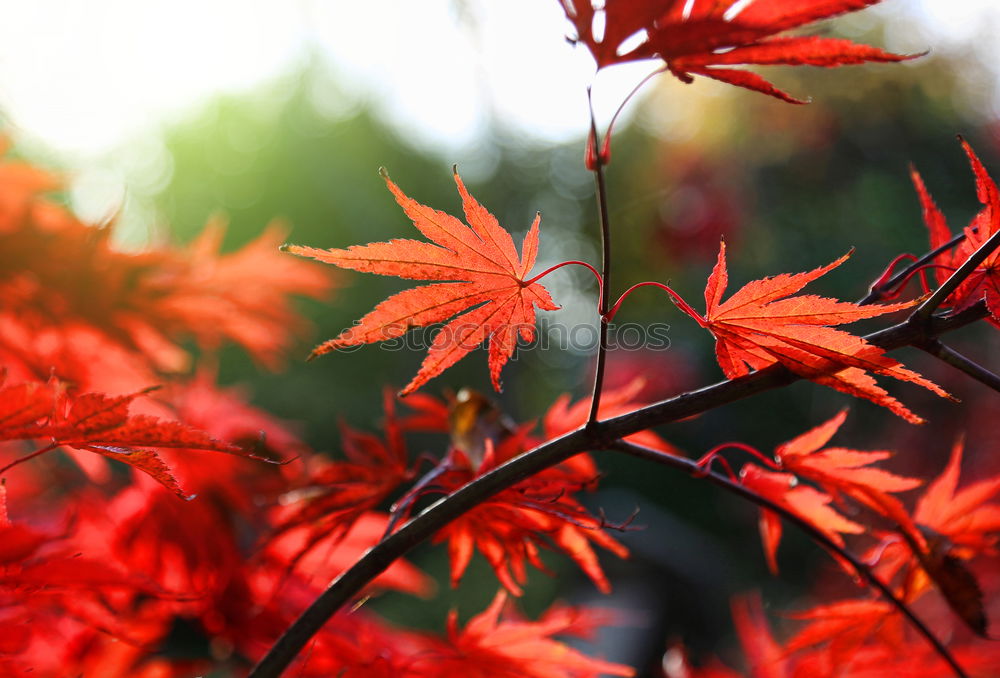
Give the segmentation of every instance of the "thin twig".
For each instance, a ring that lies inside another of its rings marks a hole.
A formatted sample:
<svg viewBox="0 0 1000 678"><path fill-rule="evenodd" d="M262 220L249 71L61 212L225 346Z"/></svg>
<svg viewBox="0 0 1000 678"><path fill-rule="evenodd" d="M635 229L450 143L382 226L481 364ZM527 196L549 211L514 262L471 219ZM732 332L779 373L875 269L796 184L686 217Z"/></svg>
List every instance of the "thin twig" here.
<svg viewBox="0 0 1000 678"><path fill-rule="evenodd" d="M915 614L907 604L894 594L891 588L875 575L872 569L809 522L786 508L762 496L753 490L726 476L704 468L695 461L625 441L619 440L608 447L679 470L694 478L703 478L772 512L795 524L815 541L850 564L853 569L905 616L921 635L932 645L935 650L949 665L959 678L969 678L945 646Z"/></svg>
<svg viewBox="0 0 1000 678"><path fill-rule="evenodd" d="M34 451L11 462L0 469L0 477L12 468L21 464L29 460L60 447L60 443L55 443Z"/></svg>
<svg viewBox="0 0 1000 678"><path fill-rule="evenodd" d="M918 258L883 284L879 285L873 285L869 292L865 297L858 301L858 305L865 305L877 302L883 298L883 294L911 276L921 267L927 264L944 252L954 247L965 239L964 233L960 233L947 242Z"/></svg>
<svg viewBox="0 0 1000 678"><path fill-rule="evenodd" d="M594 383L587 425L590 426L597 422L603 386L608 344L608 327L609 321L606 317L609 309L611 277L611 240L608 209L607 188L604 173L604 167L600 152L596 152L594 169L596 197L598 206L602 246L602 276L603 284L600 291L599 312L600 316L599 341ZM590 111L591 134L593 139L595 151L599 148L600 142L592 107Z"/></svg>
<svg viewBox="0 0 1000 678"><path fill-rule="evenodd" d="M800 378L779 363L737 379L725 381L578 429L516 457L474 480L431 505L367 552L328 586L281 636L251 672L248 678L278 678L314 634L339 610L385 569L420 543L428 539L449 523L496 494L537 473L586 450L603 447L620 438L655 426L681 420L747 397L793 383ZM866 336L868 342L887 350L927 341L927 335L937 336L978 321L988 314L982 302L946 318L931 318L927 328L917 328L905 322Z"/></svg>
<svg viewBox="0 0 1000 678"><path fill-rule="evenodd" d="M975 362L937 339L934 339L918 346L918 347L994 390L1000 392L1000 376Z"/></svg>

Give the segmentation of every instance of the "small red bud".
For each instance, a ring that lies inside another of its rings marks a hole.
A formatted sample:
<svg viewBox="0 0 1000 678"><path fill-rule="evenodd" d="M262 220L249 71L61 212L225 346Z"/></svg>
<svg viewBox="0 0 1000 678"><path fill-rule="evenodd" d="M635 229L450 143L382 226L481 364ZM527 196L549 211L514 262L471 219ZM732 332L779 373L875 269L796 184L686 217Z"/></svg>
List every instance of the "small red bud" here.
<svg viewBox="0 0 1000 678"><path fill-rule="evenodd" d="M601 144L600 153L596 151L595 134L592 129L588 136L585 154L585 165L588 170L592 171L596 171L599 166L607 166L610 161L610 136L606 137Z"/></svg>
<svg viewBox="0 0 1000 678"><path fill-rule="evenodd" d="M591 130L587 140L584 160L586 168L591 171L596 171L598 167L598 159L595 146L595 135L593 130Z"/></svg>

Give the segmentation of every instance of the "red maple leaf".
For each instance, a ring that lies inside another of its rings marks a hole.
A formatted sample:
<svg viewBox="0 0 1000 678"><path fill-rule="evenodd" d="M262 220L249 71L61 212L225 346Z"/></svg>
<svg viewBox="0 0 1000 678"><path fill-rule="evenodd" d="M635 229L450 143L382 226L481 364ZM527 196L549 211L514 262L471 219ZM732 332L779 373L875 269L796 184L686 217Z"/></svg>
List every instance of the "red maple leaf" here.
<svg viewBox="0 0 1000 678"><path fill-rule="evenodd" d="M521 585L526 581L526 563L530 563L542 571L547 571L539 557L539 546L550 546L569 555L602 592L609 592L611 587L590 544L597 544L621 557L628 556L628 550L604 532L603 521L592 516L574 499L557 493L566 491L563 483L526 482L502 493L466 513L438 533L434 542L448 540L452 585L457 586L476 548L482 553L506 589L515 595L522 595Z"/></svg>
<svg viewBox="0 0 1000 678"><path fill-rule="evenodd" d="M912 515L898 521L903 540L896 534L886 535L881 544L871 550L869 556L876 556L882 576L890 578L903 571L908 597L913 600L936 587L953 611L977 634L985 637L988 623L978 580L965 564L979 556L995 556L1000 535L1000 504L992 500L1000 494L1000 477L987 478L958 489L963 443L959 439L953 448L950 460L941 475L928 486L917 503Z"/></svg>
<svg viewBox="0 0 1000 678"><path fill-rule="evenodd" d="M976 181L977 196L983 207L963 230L965 237L953 250L944 252L935 259L938 282L942 283L992 236L1000 230L1000 191L980 160L966 141L962 139L961 144L969 159ZM984 299L990 313L989 320L1000 328L1000 252L993 250L955 290L945 302L956 310L960 310ZM945 245L952 237L944 216L934 202L916 169L911 169L911 175L921 203L925 223L928 227L932 250Z"/></svg>
<svg viewBox="0 0 1000 678"><path fill-rule="evenodd" d="M215 349L227 339L240 344L260 362L273 370L279 366L283 355L291 345L294 332L306 323L291 307L290 294L299 294L319 298L325 296L331 286L330 278L320 266L282 256L277 250L288 229L277 223L270 225L255 239L234 252L220 252L226 224L223 219L211 219L196 240L184 250L170 251L171 260L143 278L133 294L137 310L135 323L128 326L133 340L149 353L154 352L158 345L156 332L171 337L192 335L204 349Z"/></svg>
<svg viewBox="0 0 1000 678"><path fill-rule="evenodd" d="M875 637L884 645L898 651L905 643L902 625L902 618L889 603L879 600L862 599L841 601L831 604L817 606L788 616L810 622L785 644L785 652L792 653L822 646L825 657L833 668L849 666L858 649Z"/></svg>
<svg viewBox="0 0 1000 678"><path fill-rule="evenodd" d="M397 419L393 394L386 389L383 400L385 415L385 439L342 425L341 437L345 460L329 461L317 456L309 459L308 476L299 486L282 496L279 508L272 517L275 538L291 530L306 528L309 536L302 540L301 549L291 560L292 565L325 539L334 544L353 527L354 522L380 504L403 482L412 478L402 427Z"/></svg>
<svg viewBox="0 0 1000 678"><path fill-rule="evenodd" d="M223 440L253 451L256 455L274 460L281 460L281 464L249 464L242 458L227 454L207 455L190 453L184 449L172 450L163 454L182 486L199 496L211 495L212 501L225 504L238 514L250 514L260 506L275 500L289 488L289 481L301 474L301 465L293 462L306 456L310 448L293 433L291 425L249 404L249 393L239 387L218 387L212 370L202 369L193 378L183 383L169 385L165 399L171 406L178 420L203 431L217 440Z"/></svg>
<svg viewBox="0 0 1000 678"><path fill-rule="evenodd" d="M784 678L788 673L789 667L784 650L774 639L764 611L764 606L759 594L745 594L732 598L730 605L735 629L754 678ZM698 678L707 678L699 674Z"/></svg>
<svg viewBox="0 0 1000 678"><path fill-rule="evenodd" d="M881 0L758 0L748 3L743 0L610 0L597 10L591 0L561 0L564 11L577 30L577 39L588 47L600 68L615 64L654 58L662 58L667 69L684 82L691 82L696 74L767 94L791 103L806 103L789 95L755 73L728 68L735 65L806 65L829 67L875 62L893 62L911 58L845 40L811 36L779 37L780 33L820 20L876 4ZM599 23L603 30L594 31Z"/></svg>
<svg viewBox="0 0 1000 678"><path fill-rule="evenodd" d="M845 494L881 513L897 520L908 520L906 512L901 503L889 494L910 490L922 484L919 479L903 477L870 465L890 457L891 453L887 451L864 451L842 448L824 448L845 420L848 412L844 409L828 421L781 445L775 451L775 457L784 469L814 482L835 498Z"/></svg>
<svg viewBox="0 0 1000 678"><path fill-rule="evenodd" d="M594 483L594 477L581 478L578 468L572 465L566 468L552 467L495 495L464 514L437 533L435 543L448 540L452 586L458 584L476 548L483 554L506 589L514 595L522 595L521 585L526 581L526 564L530 563L540 570L547 571L539 556L539 547L552 547L569 555L602 592L610 592L610 585L591 546L596 544L620 557L627 557L629 550L603 531L607 526L604 520L593 516L573 497L573 493ZM483 463L475 470L466 466L455 466L438 477L433 486L436 491L450 493L509 458L511 450L523 449L523 439L513 436L500 445L511 449L494 453L492 440L488 441Z"/></svg>
<svg viewBox="0 0 1000 678"><path fill-rule="evenodd" d="M514 676L529 678L580 678L597 675L634 676L634 669L625 665L592 658L551 637L558 634L575 634L584 612L564 608L544 616L537 623L501 617L507 598L507 593L501 590L487 609L470 620L462 630L458 626L457 615L453 610L448 619L448 641L431 651L418 654L414 659L413 667L419 675L474 676L478 678L507 678ZM592 626L589 620L585 620L585 626Z"/></svg>
<svg viewBox="0 0 1000 678"><path fill-rule="evenodd" d="M310 651L291 669L298 678L427 678L438 674L433 673L433 662L422 656L420 662L430 664L431 669L426 672L416 670L411 664L429 645L421 636L390 626L375 614L368 614L368 605L348 613L338 614L328 621L310 643ZM250 648L250 655L257 658L263 655L273 641L273 636L262 635L259 643ZM277 627L269 632L280 632L281 628Z"/></svg>
<svg viewBox="0 0 1000 678"><path fill-rule="evenodd" d="M18 675L35 671L42 675L57 675L60 669L47 671L43 668L54 658L53 648L67 645L66 635L79 625L122 639L130 639L132 628L121 620L119 615L126 602L139 596L153 600L164 596L165 592L142 571L129 569L102 553L94 553L78 524L68 525L58 534L43 532L21 522L11 522L6 514L6 487L0 483L0 637L0 675ZM38 655L39 648L45 648L49 654L43 658ZM14 671L6 655L10 655L11 664L20 668Z"/></svg>
<svg viewBox="0 0 1000 678"><path fill-rule="evenodd" d="M36 455L63 446L94 452L103 456L124 462L149 475L179 496L185 496L169 468L155 451L141 448L156 447L209 450L249 457L254 456L236 445L217 440L197 429L177 421L164 420L149 415L129 413L129 407L136 398L147 393L150 389L122 396L110 396L99 393L72 394L57 383L42 384L36 383L4 385L0 381L0 440L47 440L44 447L6 466L4 470Z"/></svg>
<svg viewBox="0 0 1000 678"><path fill-rule="evenodd" d="M954 445L948 464L940 476L929 485L917 503L913 516L914 522L948 538L967 557L981 553L996 554L996 547L1000 539L1000 502L990 500L1000 497L1000 476L983 479L958 489L958 482L963 450L962 441Z"/></svg>
<svg viewBox="0 0 1000 678"><path fill-rule="evenodd" d="M270 226L260 237L235 252L220 252L224 228L221 219L213 219L198 239L186 248L160 247L137 253L118 251L112 241L113 224L99 227L85 223L61 205L42 195L60 184L32 166L0 161L0 360L9 368L43 380L52 374L90 390L121 393L151 380L148 371L186 371L190 357L179 341L192 336L202 349L215 350L225 339L241 344L259 361L274 368L291 342L292 332L305 324L289 305L290 294L322 297L331 286L327 271L311 263L288 258L276 251L285 234L280 226Z"/></svg>
<svg viewBox="0 0 1000 678"><path fill-rule="evenodd" d="M722 242L716 264L708 280L705 291L706 313L703 317L677 297L679 307L715 336L717 359L727 378L733 379L779 362L798 375L883 406L910 422L919 423L924 421L879 386L868 372L915 383L943 397L950 397L940 387L885 355L883 350L854 335L829 327L897 311L909 307L912 303L861 306L814 295L789 296L844 262L848 255L813 271L794 274L782 274L750 282L723 302L722 298L728 282L724 244Z"/></svg>
<svg viewBox="0 0 1000 678"><path fill-rule="evenodd" d="M568 554L603 592L611 589L591 545L595 544L625 558L628 550L603 531L607 522L590 514L573 495L579 490L593 487L599 474L589 454L582 453L565 462L545 470L505 490L467 512L437 533L435 542L448 541L452 584L457 586L477 548L484 555L505 588L514 595L521 595L528 563L545 572L539 556L539 547L550 547ZM543 443L531 433L534 423L515 425L489 398L465 388L447 403L416 393L419 414L401 420L406 429L451 433L452 448L444 460L424 477L399 505L407 506L414 497L435 493L447 494L505 462ZM576 429L576 417L582 424L587 412L580 404L566 408L568 399L560 399L545 424L545 436L557 436L562 424ZM632 397L632 391L611 392L608 407L611 411ZM675 450L650 431L642 439L656 448L671 452ZM568 421L558 421L560 413L571 416Z"/></svg>
<svg viewBox="0 0 1000 678"><path fill-rule="evenodd" d="M815 678L879 678L890 675L912 678L945 678L956 674L928 644L906 632L906 623L890 604L879 600L844 600L785 615L808 623L795 636L782 644L775 640L764 616L759 596L741 596L733 600L733 617L748 669L747 673L731 671L716 664L698 670L679 661L679 670L666 672L669 678L786 678L793 676ZM948 650L970 675L993 676L1000 657L995 643L957 644L951 641Z"/></svg>
<svg viewBox="0 0 1000 678"><path fill-rule="evenodd" d="M822 532L832 541L840 546L844 544L841 534L861 534L866 530L863 526L846 518L829 505L834 499L826 493L809 486L799 484L797 478L791 474L766 471L755 465L747 464L740 472L741 483L804 520ZM772 573L777 573L776 552L783 530L779 516L769 509L762 509L759 524L760 533L768 565Z"/></svg>
<svg viewBox="0 0 1000 678"><path fill-rule="evenodd" d="M349 346L388 340L403 335L408 329L444 321L461 312L438 332L418 373L400 394L408 394L452 365L482 343L489 340L489 365L493 386L500 391L500 371L513 353L519 335L527 342L534 337L535 307L547 310L558 309L543 286L525 282L537 256L539 216L525 237L520 258L510 235L485 208L469 194L458 174L454 174L469 226L448 214L426 207L406 196L382 171L388 187L416 228L432 242L399 239L344 249L323 250L310 247L288 246L287 251L348 269L410 279L446 281L402 291L380 303L351 328L314 349L313 356Z"/></svg>
<svg viewBox="0 0 1000 678"><path fill-rule="evenodd" d="M369 549L376 545L384 535L389 524L390 516L374 511L369 511L358 516L351 522L346 530L334 530L321 531L308 524L299 525L270 540L261 554L272 560L286 572L296 571L302 580L323 587L350 567ZM434 581L406 560L401 559L396 561L375 579L369 589L390 589L426 597L434 590Z"/></svg>

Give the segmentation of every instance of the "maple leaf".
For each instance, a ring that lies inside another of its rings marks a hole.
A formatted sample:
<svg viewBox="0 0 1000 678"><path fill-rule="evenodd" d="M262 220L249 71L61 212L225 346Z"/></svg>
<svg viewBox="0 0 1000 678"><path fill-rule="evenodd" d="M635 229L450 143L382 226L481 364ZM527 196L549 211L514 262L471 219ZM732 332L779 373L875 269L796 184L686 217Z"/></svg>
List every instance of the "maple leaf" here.
<svg viewBox="0 0 1000 678"><path fill-rule="evenodd" d="M916 505L912 520L919 527L923 539L911 544L918 562L945 598L952 610L976 633L985 637L988 622L983 605L983 596L976 578L962 563L982 553L997 554L996 546L1000 533L1000 504L987 502L1000 493L1000 478L995 477L982 480L957 490L963 447L961 439L954 445L950 459L944 471L927 489ZM926 583L919 580L913 586L919 591Z"/></svg>
<svg viewBox="0 0 1000 678"><path fill-rule="evenodd" d="M46 439L50 442L45 448L6 466L4 470L36 454L62 446L93 452L128 464L150 476L179 496L186 497L168 467L155 451L141 448L152 447L201 449L258 458L235 445L217 440L202 431L177 421L165 420L145 414L129 414L129 407L136 398L147 393L150 389L120 396L110 396L100 393L72 394L56 384L26 384L4 385L0 381L0 440Z"/></svg>
<svg viewBox="0 0 1000 678"><path fill-rule="evenodd" d="M593 0L561 0L564 11L577 30L578 40L586 45L600 68L615 64L654 58L662 58L667 69L682 81L690 83L696 74L763 93L791 103L806 103L791 96L753 72L728 68L735 65L804 65L831 67L869 62L895 62L911 58L845 40L810 36L782 37L777 34L820 20L877 4L881 0L758 0L749 3L741 0L618 0L605 2L603 8L595 9ZM603 27L595 32L598 22Z"/></svg>
<svg viewBox="0 0 1000 678"><path fill-rule="evenodd" d="M117 619L120 606L115 603L133 599L137 596L153 599L164 595L164 590L151 581L144 571L127 568L104 553L94 553L75 520L58 534L39 531L23 523L10 521L6 513L5 486L0 483L0 636L0 675L18 675L38 670L40 675L58 675L62 670L39 671L42 663L28 652L28 645L41 646L52 629L59 629L54 647L63 648L66 644L66 633L77 624L109 634L124 635L129 629ZM15 672L6 669L4 654L18 655L28 665ZM23 627L23 632L17 633L6 625L17 619Z"/></svg>
<svg viewBox="0 0 1000 678"><path fill-rule="evenodd" d="M957 490L963 447L961 438L954 445L949 462L940 476L925 489L911 516L898 520L899 534L891 533L884 536L880 544L869 551L867 557L876 559L882 576L888 579L903 571L908 597L914 600L935 587L952 609L975 634L985 637L988 621L983 603L983 595L976 577L967 566L968 562L981 555L995 556L1000 535L1000 503L989 501L1000 494L1000 477L987 478Z"/></svg>
<svg viewBox="0 0 1000 678"><path fill-rule="evenodd" d="M287 228L278 223L271 224L255 239L234 252L220 252L226 223L221 217L209 220L199 237L184 250L169 253L173 261L143 278L135 293L139 313L136 323L128 326L134 342L140 345L149 344L147 352L153 353L159 344L154 333L170 336L193 335L203 348L214 349L228 339L242 345L257 360L269 368L276 369L289 346L294 332L306 323L291 309L290 294L299 294L315 298L325 297L331 287L331 280L321 266L283 256L276 250L287 234Z"/></svg>
<svg viewBox="0 0 1000 678"><path fill-rule="evenodd" d="M301 549L291 561L293 565L324 539L334 543L348 532L356 521L387 498L401 483L412 478L413 474L409 468L403 432L396 415L393 394L387 389L383 395L385 439L343 426L341 432L342 446L347 460L329 461L316 456L309 460L308 475L300 486L284 494L280 500L281 508L273 515L274 538L296 528L307 528L309 535L303 542Z"/></svg>
<svg viewBox="0 0 1000 678"><path fill-rule="evenodd" d="M945 678L956 674L928 644L908 636L902 616L888 602L861 599L840 601L785 615L807 623L790 641L780 644L774 639L764 616L759 596L739 596L733 602L733 618L749 672L735 672L716 665L698 670L684 664L676 671L666 671L669 678L786 678L793 676L815 678L880 678L891 675L912 678ZM1000 656L995 643L957 644L953 641L948 646L949 651L970 676L993 676Z"/></svg>
<svg viewBox="0 0 1000 678"><path fill-rule="evenodd" d="M968 157L976 182L977 196L983 207L963 231L966 238L951 251L942 252L935 260L940 265L936 270L938 282L943 283L954 269L958 268L992 236L1000 230L1000 191L971 147L965 140L960 139L962 146ZM995 250L985 258L946 300L946 304L959 311L983 299L990 313L989 321L1000 328L1000 252ZM944 216L934 202L918 172L911 168L911 174L922 208L924 220L929 232L931 248L936 249L946 244L952 236Z"/></svg>
<svg viewBox="0 0 1000 678"><path fill-rule="evenodd" d="M36 197L29 210L9 228L0 227L0 350L0 360L9 365L22 364L40 380L55 371L57 376L89 390L120 392L151 381L148 371L178 372L187 370L191 358L179 341L192 336L204 350L214 350L227 339L242 345L261 363L274 368L291 342L293 332L305 324L292 309L289 298L294 293L320 298L331 288L328 272L318 265L286 257L275 250L285 235L284 229L273 225L248 245L232 253L220 253L224 224L214 218L199 238L187 248L159 248L140 253L118 252L111 240L112 228L97 228L82 222L61 206ZM119 389L113 378L122 372L135 373L128 387ZM0 213L6 192L17 193L18 187L4 184L0 194ZM104 359L95 365L93 355Z"/></svg>
<svg viewBox="0 0 1000 678"><path fill-rule="evenodd" d="M10 385L4 384L0 377L0 440L10 440L35 437L39 430L36 422L51 415L55 407L56 393L51 384L39 382L27 382Z"/></svg>
<svg viewBox="0 0 1000 678"><path fill-rule="evenodd" d="M785 652L792 653L822 645L832 667L848 667L858 649L876 635L883 645L899 650L904 644L902 618L889 603L880 600L861 599L841 601L826 605L820 605L788 616L810 622L785 644Z"/></svg>
<svg viewBox="0 0 1000 678"><path fill-rule="evenodd" d="M390 627L374 614L366 614L366 607L346 613L336 614L311 641L309 655L303 658L293 670L296 676L306 678L428 678L437 675L433 669L433 658L421 657L420 662L429 666L427 671L417 671L411 664L430 644L421 636ZM263 636L260 645L254 648L254 657L262 656L272 641L270 636ZM281 631L279 626L270 632Z"/></svg>
<svg viewBox="0 0 1000 678"><path fill-rule="evenodd" d="M786 654L783 649L773 638L770 626L765 615L763 603L759 594L745 594L733 598L730 605L735 629L755 678L784 678L787 674Z"/></svg>
<svg viewBox="0 0 1000 678"><path fill-rule="evenodd" d="M789 653L828 643L832 643L839 646L835 654L840 655L849 655L882 625L885 620L892 616L897 611L888 603L881 600L859 599L861 600L844 600L826 605L821 605L788 615L794 619L811 622L803 628L790 640L785 644L785 650ZM898 645L902 644L901 628L897 626L889 631L888 639L892 643Z"/></svg>
<svg viewBox="0 0 1000 678"><path fill-rule="evenodd" d="M403 335L408 329L440 322L459 314L438 332L417 374L400 393L406 395L441 373L488 339L489 343L489 368L494 387L500 391L500 371L513 353L519 334L526 342L534 338L535 307L550 311L558 308L542 285L525 282L537 256L539 220L537 215L524 240L520 258L510 235L468 192L457 171L454 175L469 226L449 215L422 205L408 197L381 171L391 193L418 230L432 242L400 239L343 249L322 249L288 245L287 251L348 269L418 280L435 280L447 282L413 288L387 298L350 328L314 349L312 356L355 345L389 340Z"/></svg>
<svg viewBox="0 0 1000 678"><path fill-rule="evenodd" d="M202 368L187 382L169 385L166 397L178 420L203 431L217 440L223 440L253 451L255 455L277 461L281 464L248 464L240 457L226 454L208 455L190 453L184 448L163 453L181 485L191 492L203 497L210 495L213 502L223 503L236 513L249 515L262 504L275 500L288 489L288 481L301 475L301 465L291 462L309 455L309 447L294 434L290 425L249 404L249 394L239 387L222 388L216 385L214 371Z"/></svg>
<svg viewBox="0 0 1000 678"><path fill-rule="evenodd" d="M948 464L940 476L929 485L917 503L913 515L914 522L947 538L967 557L980 553L996 553L996 546L1000 538L1000 503L989 501L1000 494L1000 477L987 478L958 489L958 483L964 443L960 440L953 447Z"/></svg>
<svg viewBox="0 0 1000 678"><path fill-rule="evenodd" d="M879 468L872 468L870 464L890 458L891 453L887 451L864 451L842 448L822 448L826 445L846 419L847 413L845 408L828 421L781 445L775 451L775 457L784 469L816 483L836 499L842 493L848 495L881 513L897 520L909 520L901 502L888 494L912 489L922 484L919 479L903 477Z"/></svg>
<svg viewBox="0 0 1000 678"><path fill-rule="evenodd" d="M679 307L712 333L716 340L716 357L727 378L734 379L779 362L796 374L848 394L869 399L914 424L924 421L879 387L869 372L915 383L943 397L951 397L938 386L885 355L883 350L854 335L829 327L897 311L912 306L913 302L865 306L812 295L789 296L844 262L849 255L810 272L777 275L748 283L723 303L722 298L728 282L724 242L721 242L717 261L705 288L706 312L703 317L677 297Z"/></svg>
<svg viewBox="0 0 1000 678"><path fill-rule="evenodd" d="M462 630L458 628L457 614L453 611L448 616L448 643L435 650L413 658L418 671L424 662L432 662L433 675L466 675L481 678L506 678L517 675L526 678L580 678L602 674L618 676L634 676L636 671L625 665L592 658L551 637L557 634L574 633L579 614L564 609L533 622L502 618L501 614L507 600L507 593L501 589L487 609L470 620Z"/></svg>
<svg viewBox="0 0 1000 678"><path fill-rule="evenodd" d="M349 568L369 549L376 545L385 534L390 518L387 514L370 511L357 516L345 530L329 530L317 535L320 531L309 525L300 525L286 531L269 541L263 552L264 556L273 560L288 572L297 571L302 580L324 586ZM375 579L368 589L392 589L427 598L434 588L434 582L415 566L401 559L396 561Z"/></svg>
<svg viewBox="0 0 1000 678"><path fill-rule="evenodd" d="M530 563L540 570L547 571L539 556L539 546L550 546L569 555L602 592L610 592L610 585L590 544L596 544L624 559L629 550L604 532L605 520L592 516L571 494L594 481L592 477L582 482L572 467L568 470L549 469L497 494L464 514L438 532L434 539L435 544L447 540L450 560L452 585L457 586L476 548L482 553L505 588L515 596L522 595L521 585L526 579L526 564ZM436 479L435 489L447 494L496 466L499 460L490 441L483 465L477 471L467 468L455 468Z"/></svg>
<svg viewBox="0 0 1000 678"><path fill-rule="evenodd" d="M528 562L543 571L547 571L539 557L539 547L550 546L569 555L603 592L611 589L592 547L594 543L624 558L629 551L603 531L607 522L590 514L572 495L579 490L593 487L599 474L589 454L581 453L562 463L542 471L469 510L437 533L434 542L448 541L452 585L457 587L476 549L482 553L505 588L514 595L521 596ZM419 481L399 505L408 506L411 497L433 493L448 494L488 471L542 443L531 433L534 423L514 425L497 405L483 395L465 388L447 403L416 393L419 414L401 420L406 429L451 433L452 446L446 458ZM573 429L578 408L582 424L587 412L575 405L567 408L568 399L558 401L553 418L546 417L545 434L557 434L558 427L566 423ZM608 407L613 409L632 397L632 391L613 392ZM656 435L646 431L644 440L666 451L674 451ZM557 420L560 410L571 415L570 421Z"/></svg>
<svg viewBox="0 0 1000 678"><path fill-rule="evenodd" d="M63 206L41 195L61 184L32 166L0 161L0 325L0 358L6 365L24 363L39 379L46 379L55 367L57 376L89 390L122 392L129 389L111 387L102 365L93 366L90 353L127 352L128 358L149 370L175 372L187 370L191 358L178 341L193 336L203 349L215 349L226 339L242 344L259 362L274 368L291 342L292 331L305 324L289 305L290 294L322 297L331 287L328 272L316 265L282 256L275 248L285 238L285 229L272 224L258 238L235 252L221 253L224 220L213 218L195 241L185 248L159 247L136 253L118 251L112 241L113 223L95 226L83 222ZM84 351L79 346L83 332L89 341L102 340L96 350ZM150 383L143 373L137 383Z"/></svg>
<svg viewBox="0 0 1000 678"><path fill-rule="evenodd" d="M829 505L833 499L830 495L808 486L798 484L798 480L794 475L766 471L755 465L749 464L741 469L740 478L741 483L793 513L813 526L838 545L843 546L842 534L861 534L866 530L863 526L846 518ZM759 528L769 569L773 573L777 573L776 553L783 531L780 517L771 510L761 509Z"/></svg>

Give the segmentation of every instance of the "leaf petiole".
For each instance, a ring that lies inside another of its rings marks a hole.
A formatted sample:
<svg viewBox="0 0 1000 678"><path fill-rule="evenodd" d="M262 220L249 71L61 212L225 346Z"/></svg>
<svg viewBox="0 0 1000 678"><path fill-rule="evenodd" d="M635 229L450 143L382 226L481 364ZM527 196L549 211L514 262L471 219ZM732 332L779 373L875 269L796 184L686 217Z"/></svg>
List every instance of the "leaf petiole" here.
<svg viewBox="0 0 1000 678"><path fill-rule="evenodd" d="M552 266L533 277L521 283L525 287L535 283L551 273L565 266L572 265L578 265L586 268L593 273L598 285L599 295L603 290L603 279L600 273L592 265L582 261L576 260L568 260Z"/></svg>
<svg viewBox="0 0 1000 678"><path fill-rule="evenodd" d="M7 472L8 470L42 454L54 450L62 445L59 443L54 443L34 451L11 462L0 469L0 476Z"/></svg>
<svg viewBox="0 0 1000 678"><path fill-rule="evenodd" d="M707 473L710 469L711 463L718 458L729 469L728 464L723 456L721 456L721 452L728 449L737 449L746 452L772 470L780 470L781 466L772 459L768 457L755 448L740 442L727 442L716 446L700 458L696 463L700 467L704 468Z"/></svg>
<svg viewBox="0 0 1000 678"><path fill-rule="evenodd" d="M609 311L604 316L605 320L610 322L616 314L624 300L634 291L642 287L651 286L659 288L663 290L669 294L674 304L693 317L703 319L703 316L695 311L681 296L672 289L669 285L655 281L645 281L636 284L627 289L619 298Z"/></svg>

